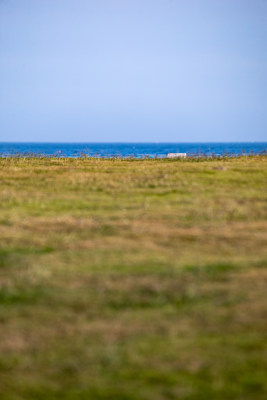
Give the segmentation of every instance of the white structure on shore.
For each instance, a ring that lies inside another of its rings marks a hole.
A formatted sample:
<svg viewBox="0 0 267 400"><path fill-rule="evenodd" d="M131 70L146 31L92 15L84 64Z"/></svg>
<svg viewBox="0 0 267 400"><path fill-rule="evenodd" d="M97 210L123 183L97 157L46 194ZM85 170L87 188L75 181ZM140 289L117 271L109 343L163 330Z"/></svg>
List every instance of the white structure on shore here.
<svg viewBox="0 0 267 400"><path fill-rule="evenodd" d="M186 155L188 154L184 153L168 153L167 158L186 158Z"/></svg>

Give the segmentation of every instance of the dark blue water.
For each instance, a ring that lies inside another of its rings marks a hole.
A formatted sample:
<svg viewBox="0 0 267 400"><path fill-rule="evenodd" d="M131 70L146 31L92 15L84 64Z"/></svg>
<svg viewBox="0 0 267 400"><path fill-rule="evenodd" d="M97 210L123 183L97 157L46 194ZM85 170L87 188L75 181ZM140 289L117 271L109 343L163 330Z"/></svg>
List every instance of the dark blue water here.
<svg viewBox="0 0 267 400"><path fill-rule="evenodd" d="M267 142L254 142L249 143L0 143L0 156L21 155L35 155L56 156L61 157L65 156L70 157L78 157L88 155L96 157L165 157L170 152L184 152L190 155L226 155L257 154L266 153L267 149Z"/></svg>

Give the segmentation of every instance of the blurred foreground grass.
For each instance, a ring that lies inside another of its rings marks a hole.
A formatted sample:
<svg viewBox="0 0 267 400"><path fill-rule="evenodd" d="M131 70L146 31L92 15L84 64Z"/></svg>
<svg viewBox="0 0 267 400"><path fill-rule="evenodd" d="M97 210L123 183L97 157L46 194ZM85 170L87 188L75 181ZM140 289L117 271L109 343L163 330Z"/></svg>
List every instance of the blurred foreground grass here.
<svg viewBox="0 0 267 400"><path fill-rule="evenodd" d="M220 399L265 399L267 391L266 370L267 365L266 316L267 248L266 243L267 213L266 200L267 156L251 156L218 160L139 160L15 158L0 159L0 398L7 400L95 399L100 400L154 400L177 399L195 400Z"/></svg>

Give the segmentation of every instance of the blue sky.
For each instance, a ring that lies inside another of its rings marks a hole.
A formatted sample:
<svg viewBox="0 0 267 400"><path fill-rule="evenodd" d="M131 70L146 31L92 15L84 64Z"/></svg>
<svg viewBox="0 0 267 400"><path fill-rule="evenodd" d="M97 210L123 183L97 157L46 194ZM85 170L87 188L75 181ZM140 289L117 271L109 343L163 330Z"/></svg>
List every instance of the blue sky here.
<svg viewBox="0 0 267 400"><path fill-rule="evenodd" d="M0 0L0 141L118 142L263 141L267 140L266 120L267 98L266 82L267 0Z"/></svg>

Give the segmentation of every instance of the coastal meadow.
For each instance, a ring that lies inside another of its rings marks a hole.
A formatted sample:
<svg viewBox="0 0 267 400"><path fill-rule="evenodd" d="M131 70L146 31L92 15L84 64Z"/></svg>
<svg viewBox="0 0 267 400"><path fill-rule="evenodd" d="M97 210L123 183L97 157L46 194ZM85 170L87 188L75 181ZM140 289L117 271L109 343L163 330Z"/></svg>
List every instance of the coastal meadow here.
<svg viewBox="0 0 267 400"><path fill-rule="evenodd" d="M233 157L192 157L181 159L92 158L27 157L0 157L0 398L7 400L68 400L75 399L118 400L208 400L262 400L266 398L267 343L266 339L267 227L267 155Z"/></svg>

